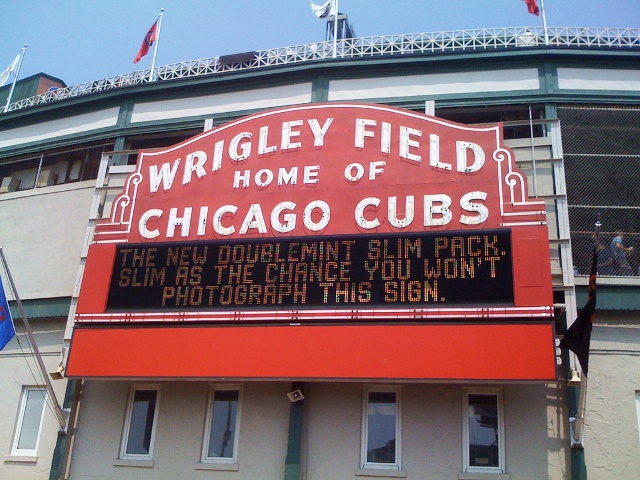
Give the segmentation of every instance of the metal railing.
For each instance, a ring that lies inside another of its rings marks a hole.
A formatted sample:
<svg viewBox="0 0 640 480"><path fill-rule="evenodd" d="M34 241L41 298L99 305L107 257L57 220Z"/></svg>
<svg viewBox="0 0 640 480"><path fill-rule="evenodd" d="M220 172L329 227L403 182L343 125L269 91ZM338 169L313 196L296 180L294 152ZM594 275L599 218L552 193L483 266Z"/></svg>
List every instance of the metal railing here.
<svg viewBox="0 0 640 480"><path fill-rule="evenodd" d="M640 49L640 29L588 28L555 27L544 29L540 27L511 27L499 28L466 30L354 38L342 40L337 43L336 60L386 56L394 56L482 50L490 50L546 46L554 48L579 47L587 48ZM186 61L158 67L154 71L154 81L163 81L209 75L318 61L333 60L333 42L314 43L252 52L245 54ZM7 111L13 111L85 95L147 83L151 72L147 69L65 88L61 88L11 103ZM545 34L549 44L545 46Z"/></svg>

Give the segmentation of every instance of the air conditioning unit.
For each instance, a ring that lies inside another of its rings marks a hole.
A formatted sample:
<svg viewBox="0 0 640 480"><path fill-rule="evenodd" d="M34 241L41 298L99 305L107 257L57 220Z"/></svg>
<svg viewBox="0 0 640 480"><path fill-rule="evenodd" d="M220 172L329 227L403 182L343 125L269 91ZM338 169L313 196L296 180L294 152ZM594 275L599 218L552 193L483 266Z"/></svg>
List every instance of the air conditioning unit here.
<svg viewBox="0 0 640 480"><path fill-rule="evenodd" d="M17 190L20 184L20 180L10 176L8 176L3 178L0 187L0 193L5 193L12 192Z"/></svg>
<svg viewBox="0 0 640 480"><path fill-rule="evenodd" d="M37 185L38 188L43 187L50 186L54 185L57 179L58 174L48 170L42 170L38 178Z"/></svg>

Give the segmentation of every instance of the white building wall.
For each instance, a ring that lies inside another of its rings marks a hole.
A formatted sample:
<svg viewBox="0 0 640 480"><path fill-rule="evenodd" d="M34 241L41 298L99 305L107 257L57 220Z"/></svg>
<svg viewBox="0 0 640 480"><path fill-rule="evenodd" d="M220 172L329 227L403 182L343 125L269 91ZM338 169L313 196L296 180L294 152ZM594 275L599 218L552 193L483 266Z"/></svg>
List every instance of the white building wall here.
<svg viewBox="0 0 640 480"><path fill-rule="evenodd" d="M74 289L83 242L87 227L87 222L95 181L88 181L4 194L0 195L0 243L12 274L21 300L57 297L70 297ZM8 293L8 298L13 299L12 295Z"/></svg>
<svg viewBox="0 0 640 480"><path fill-rule="evenodd" d="M85 383L70 476L71 480L106 479L192 479L283 480L288 436L290 404L286 396L292 384L285 382L247 382L243 386L237 471L196 470L202 446L208 388L207 382L177 382L161 383L153 467L116 466L129 386L129 382L89 380ZM463 387L459 385L408 384L401 387L402 434L402 467L408 479L443 479L478 478L461 476L462 464ZM562 479L567 477L566 438L561 418L563 389L555 385L504 385L507 472L509 480ZM363 385L354 383L307 383L305 387L303 455L308 460L302 476L307 480L342 480L367 477L355 476L360 464L360 451Z"/></svg>
<svg viewBox="0 0 640 480"><path fill-rule="evenodd" d="M276 87L258 88L244 91L158 101L154 102L135 103L131 117L131 123L165 120L217 114L222 113L272 108L280 106L308 103L311 101L312 89L311 83L296 84Z"/></svg>
<svg viewBox="0 0 640 480"><path fill-rule="evenodd" d="M383 98L400 98L416 96L427 96L451 94L495 92L507 92L531 90L538 90L540 86L538 70L534 68L522 69L493 70L457 73L439 73L419 75L410 75L334 80L330 81L329 101L341 101Z"/></svg>
<svg viewBox="0 0 640 480"><path fill-rule="evenodd" d="M286 396L290 383L245 384L243 388L243 401L240 421L239 468L237 472L209 470L196 470L202 449L209 382L183 382L161 383L153 468L130 466L116 466L120 445L129 386L136 383L113 381L93 381L84 383L78 430L75 440L70 475L72 480L89 479L214 479L260 480L283 479L289 423L289 401Z"/></svg>
<svg viewBox="0 0 640 480"><path fill-rule="evenodd" d="M462 472L463 399L464 387L457 385L409 384L401 387L402 445L402 467L408 479L458 479ZM509 480L552 479L565 479L569 468L564 447L566 440L562 418L563 390L554 384L544 385L530 385L504 386L505 419L506 467ZM307 480L330 479L334 480L353 479L360 462L360 445L363 385L355 384L310 384L305 392L305 412L308 416L308 455ZM486 478L470 476L466 478Z"/></svg>
<svg viewBox="0 0 640 480"><path fill-rule="evenodd" d="M22 327L22 321L15 321L17 334L0 353L0 427L0 479L15 480L31 480L49 478L53 453L58 437L59 426L54 413L46 407L42 425L36 458L22 458L11 455L12 443L16 427L22 390L24 386L44 386L43 380ZM56 370L60 360L62 340L66 318L31 320L30 324L48 372ZM63 380L51 382L59 402L63 402L67 382Z"/></svg>
<svg viewBox="0 0 640 480"><path fill-rule="evenodd" d="M63 118L0 131L0 148L47 140L63 136L73 135L115 126L117 122L119 111L119 107L113 107L111 108Z"/></svg>
<svg viewBox="0 0 640 480"><path fill-rule="evenodd" d="M597 311L591 341L584 436L585 456L588 466L589 480L637 480L640 476L640 438L638 412L636 406L636 398L640 390L640 326L638 318L627 312L603 312Z"/></svg>
<svg viewBox="0 0 640 480"><path fill-rule="evenodd" d="M640 90L640 72L631 70L599 69L561 67L557 69L558 73L558 84L560 89L565 90L596 90L619 91L631 92Z"/></svg>

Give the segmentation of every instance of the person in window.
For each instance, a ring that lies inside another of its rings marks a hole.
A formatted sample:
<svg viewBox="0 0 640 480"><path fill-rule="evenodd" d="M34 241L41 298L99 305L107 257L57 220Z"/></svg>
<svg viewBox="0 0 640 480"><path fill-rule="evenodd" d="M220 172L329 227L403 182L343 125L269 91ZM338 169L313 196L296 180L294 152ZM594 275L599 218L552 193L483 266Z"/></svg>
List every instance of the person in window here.
<svg viewBox="0 0 640 480"><path fill-rule="evenodd" d="M624 247L623 240L624 235L622 231L619 231L613 239L611 243L611 249L615 263L615 274L619 276L625 276L632 275L632 270L627 258L627 254L633 252L633 247Z"/></svg>

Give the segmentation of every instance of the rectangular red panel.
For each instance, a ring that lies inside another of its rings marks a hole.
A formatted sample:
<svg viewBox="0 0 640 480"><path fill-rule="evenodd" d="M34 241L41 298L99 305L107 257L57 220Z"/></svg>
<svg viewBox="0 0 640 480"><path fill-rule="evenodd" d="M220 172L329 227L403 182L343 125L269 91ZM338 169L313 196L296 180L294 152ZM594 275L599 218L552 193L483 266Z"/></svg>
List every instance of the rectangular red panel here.
<svg viewBox="0 0 640 480"><path fill-rule="evenodd" d="M352 379L399 379L537 381L556 381L556 369L553 325L549 323L537 324L425 325L311 326L259 326L243 327L215 326L129 327L75 327L66 373L69 377L141 378Z"/></svg>
<svg viewBox="0 0 640 480"><path fill-rule="evenodd" d="M525 229L515 227L512 231L513 277L515 289L515 305L522 306L553 305L553 296L551 284L551 270L549 256L548 231L546 225L532 226Z"/></svg>
<svg viewBox="0 0 640 480"><path fill-rule="evenodd" d="M116 244L92 244L89 249L85 265L79 298L76 313L88 313L101 312L106 309L107 298L116 250Z"/></svg>

